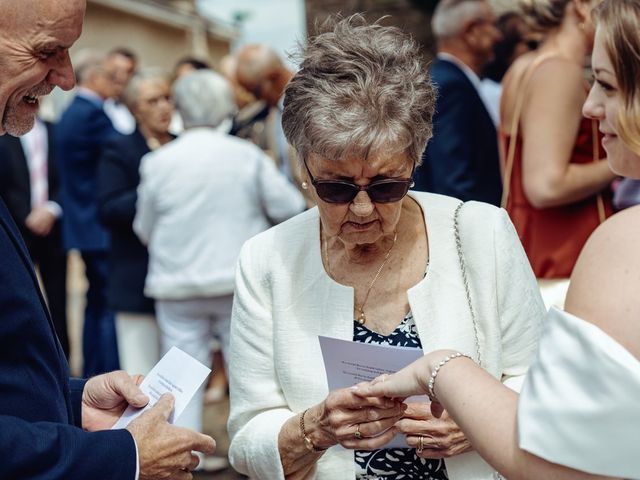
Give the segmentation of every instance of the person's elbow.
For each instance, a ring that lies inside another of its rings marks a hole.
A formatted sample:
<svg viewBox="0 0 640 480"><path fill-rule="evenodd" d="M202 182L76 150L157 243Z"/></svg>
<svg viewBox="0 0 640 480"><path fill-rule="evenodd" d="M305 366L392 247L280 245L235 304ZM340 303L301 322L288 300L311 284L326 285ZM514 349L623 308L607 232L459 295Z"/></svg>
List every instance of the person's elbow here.
<svg viewBox="0 0 640 480"><path fill-rule="evenodd" d="M283 222L303 212L307 207L307 205L303 195L294 188L296 187L291 187L290 193L286 198L282 198L281 200L267 207L268 216L271 221L276 224Z"/></svg>
<svg viewBox="0 0 640 480"><path fill-rule="evenodd" d="M558 206L566 203L562 195L562 187L561 182L553 178L542 178L529 181L523 180L523 185L524 193L527 199L532 206L538 209L544 209Z"/></svg>
<svg viewBox="0 0 640 480"><path fill-rule="evenodd" d="M148 245L150 237L150 229L144 227L144 223L138 214L134 219L132 226L134 232L144 246Z"/></svg>

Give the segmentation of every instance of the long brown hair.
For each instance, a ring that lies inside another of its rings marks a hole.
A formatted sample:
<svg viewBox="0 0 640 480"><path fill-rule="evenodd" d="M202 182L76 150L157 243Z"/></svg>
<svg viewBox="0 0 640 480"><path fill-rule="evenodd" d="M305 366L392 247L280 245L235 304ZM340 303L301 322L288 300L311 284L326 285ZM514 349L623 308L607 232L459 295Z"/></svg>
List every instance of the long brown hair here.
<svg viewBox="0 0 640 480"><path fill-rule="evenodd" d="M600 32L603 36L605 49L611 60L616 78L623 100L623 106L618 113L618 134L625 144L635 153L640 155L640 13L640 0L604 0L594 12L594 17Z"/></svg>

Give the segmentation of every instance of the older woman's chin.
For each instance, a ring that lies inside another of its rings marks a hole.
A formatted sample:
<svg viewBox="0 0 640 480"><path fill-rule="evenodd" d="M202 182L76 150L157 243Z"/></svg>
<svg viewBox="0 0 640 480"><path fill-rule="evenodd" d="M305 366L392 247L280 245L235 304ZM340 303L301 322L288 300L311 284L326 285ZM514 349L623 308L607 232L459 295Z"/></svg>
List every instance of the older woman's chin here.
<svg viewBox="0 0 640 480"><path fill-rule="evenodd" d="M375 222L375 225L371 225L369 228L360 230L352 228L343 228L340 235L340 239L344 242L359 245L375 243L383 237L384 233L380 227L379 222Z"/></svg>

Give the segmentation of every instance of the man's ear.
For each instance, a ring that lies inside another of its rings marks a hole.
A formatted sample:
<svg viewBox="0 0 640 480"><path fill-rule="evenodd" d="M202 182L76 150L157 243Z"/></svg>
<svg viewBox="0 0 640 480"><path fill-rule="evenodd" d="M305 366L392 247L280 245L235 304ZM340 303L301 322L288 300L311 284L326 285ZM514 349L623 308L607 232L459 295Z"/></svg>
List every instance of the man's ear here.
<svg viewBox="0 0 640 480"><path fill-rule="evenodd" d="M468 21L462 28L460 37L464 39L464 40L469 46L474 47L477 41L477 37L476 35L478 28L483 21L478 19L474 19Z"/></svg>
<svg viewBox="0 0 640 480"><path fill-rule="evenodd" d="M572 0L573 5L579 25L583 25L591 19L591 14L593 7L593 0Z"/></svg>

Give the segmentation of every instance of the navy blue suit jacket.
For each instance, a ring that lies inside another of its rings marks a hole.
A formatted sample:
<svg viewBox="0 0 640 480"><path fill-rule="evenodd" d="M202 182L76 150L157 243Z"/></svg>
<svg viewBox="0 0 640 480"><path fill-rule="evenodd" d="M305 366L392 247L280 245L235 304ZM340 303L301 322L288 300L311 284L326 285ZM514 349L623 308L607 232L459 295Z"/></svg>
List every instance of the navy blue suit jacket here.
<svg viewBox="0 0 640 480"><path fill-rule="evenodd" d="M107 287L107 296L110 309L121 312L154 313L154 301L143 294L148 265L148 251L134 232L132 226L136 211L137 189L140 182L139 168L142 156L150 151L146 141L137 129L133 134L127 136L116 134L105 146L98 170L98 196L100 220L107 226L111 233L111 248L109 256L109 277Z"/></svg>
<svg viewBox="0 0 640 480"><path fill-rule="evenodd" d="M97 182L98 163L106 141L116 133L109 119L99 104L78 94L63 114L56 128L57 154L60 170L63 215L63 235L66 249L77 249L81 251L103 251L109 249L109 233L98 219Z"/></svg>
<svg viewBox="0 0 640 480"><path fill-rule="evenodd" d="M79 428L80 416L80 401L84 382L77 380L69 381L67 363L58 341L25 246L4 204L0 199L0 347L0 479L84 480L89 479L133 479L136 471L136 452L132 436L125 430L88 433Z"/></svg>
<svg viewBox="0 0 640 480"><path fill-rule="evenodd" d="M24 222L32 210L31 199L31 188L30 173L24 150L20 139L9 135L5 135L0 138L0 194L11 212L19 227L22 235L32 235L24 225ZM52 124L45 122L48 141L47 177L48 185L48 199L60 204L59 191L59 178L54 149L50 147L54 145L54 128Z"/></svg>
<svg viewBox="0 0 640 480"><path fill-rule="evenodd" d="M433 192L458 198L464 201L473 200L499 205L501 200L502 184L500 171L497 134L494 124L476 89L464 72L455 64L446 60L436 59L431 66L431 76L438 89L438 96L434 118L433 137L430 141L423 155L423 164L416 172L416 190Z"/></svg>

